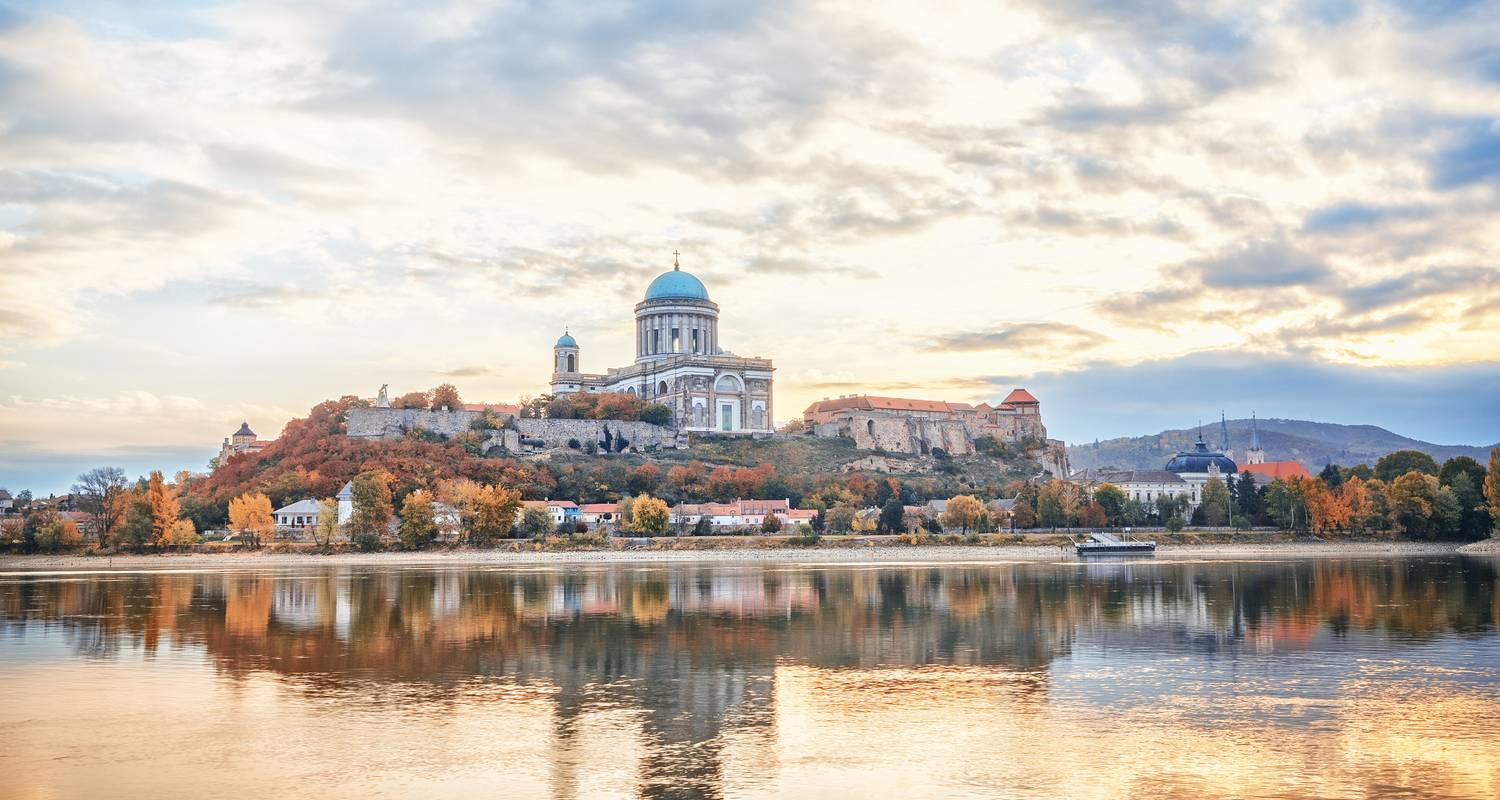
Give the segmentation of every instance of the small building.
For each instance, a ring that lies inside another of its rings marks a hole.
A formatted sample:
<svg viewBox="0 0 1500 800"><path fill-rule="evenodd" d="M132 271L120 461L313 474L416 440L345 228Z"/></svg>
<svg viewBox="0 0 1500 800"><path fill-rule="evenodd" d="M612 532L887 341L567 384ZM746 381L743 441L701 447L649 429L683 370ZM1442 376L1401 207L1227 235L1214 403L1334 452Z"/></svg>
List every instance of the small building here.
<svg viewBox="0 0 1500 800"><path fill-rule="evenodd" d="M272 441L259 439L255 433L248 427L248 421L242 421L242 425L234 434L224 439L218 458L218 463L224 464L230 457L244 453L257 454L271 445Z"/></svg>
<svg viewBox="0 0 1500 800"><path fill-rule="evenodd" d="M10 493L6 490L0 488L0 515L9 515L15 513L14 504L14 499Z"/></svg>
<svg viewBox="0 0 1500 800"><path fill-rule="evenodd" d="M545 509L551 518L554 525L559 525L567 521L575 521L579 518L580 512L579 506L571 501L564 501L541 500L537 501L522 501L523 508L527 509L538 508Z"/></svg>
<svg viewBox="0 0 1500 800"><path fill-rule="evenodd" d="M1278 480L1285 480L1296 477L1303 478L1311 478L1312 474L1297 461L1286 460L1268 462L1262 461L1241 465L1240 474L1250 473L1257 486L1262 486Z"/></svg>
<svg viewBox="0 0 1500 800"><path fill-rule="evenodd" d="M316 526L321 510L319 500L312 498L307 498L290 504L273 512L274 525L279 529L295 530L309 528Z"/></svg>
<svg viewBox="0 0 1500 800"><path fill-rule="evenodd" d="M592 528L601 525L612 525L618 521L619 503L591 503L580 505L579 510L579 519Z"/></svg>

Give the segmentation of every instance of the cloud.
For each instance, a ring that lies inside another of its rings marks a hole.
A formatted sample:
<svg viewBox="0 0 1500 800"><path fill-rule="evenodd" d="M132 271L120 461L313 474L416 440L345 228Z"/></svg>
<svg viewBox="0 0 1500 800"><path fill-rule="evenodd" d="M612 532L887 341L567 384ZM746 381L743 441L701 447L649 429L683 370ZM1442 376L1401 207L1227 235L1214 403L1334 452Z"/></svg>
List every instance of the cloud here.
<svg viewBox="0 0 1500 800"><path fill-rule="evenodd" d="M951 333L937 337L930 344L930 350L963 352L992 351L1043 353L1059 357L1070 356L1096 348L1108 341L1106 336L1071 324L1038 322L1009 324L983 331Z"/></svg>
<svg viewBox="0 0 1500 800"><path fill-rule="evenodd" d="M1264 416L1353 424L1376 424L1402 434L1439 443L1486 445L1500 440L1500 408L1492 400L1500 394L1500 362L1393 370L1377 366L1356 366L1331 363L1310 358L1217 351L1127 365L1096 363L1071 370L991 377L996 390L1023 384L1041 400L1050 434L1072 442L1144 434L1182 425L1183 419L1212 418L1223 408L1232 417L1248 417L1252 411Z"/></svg>
<svg viewBox="0 0 1500 800"><path fill-rule="evenodd" d="M456 378L483 377L492 377L499 376L504 373L496 368L481 366L467 366L444 370L433 370L433 374L445 377Z"/></svg>
<svg viewBox="0 0 1500 800"><path fill-rule="evenodd" d="M1500 270L1489 267L1438 266L1405 273L1399 276L1342 289L1339 294L1345 308L1352 312L1366 312L1436 296L1448 295L1483 296L1500 292Z"/></svg>
<svg viewBox="0 0 1500 800"><path fill-rule="evenodd" d="M1304 222L1303 230L1312 233L1341 233L1368 228L1387 221L1419 217L1426 213L1426 209L1408 206L1376 206L1359 202L1349 201L1318 209L1308 214Z"/></svg>
<svg viewBox="0 0 1500 800"><path fill-rule="evenodd" d="M1431 163L1431 182L1434 188L1442 190L1458 189L1476 184L1492 183L1500 184L1500 120L1479 124L1474 124L1459 133L1452 142L1439 151Z"/></svg>

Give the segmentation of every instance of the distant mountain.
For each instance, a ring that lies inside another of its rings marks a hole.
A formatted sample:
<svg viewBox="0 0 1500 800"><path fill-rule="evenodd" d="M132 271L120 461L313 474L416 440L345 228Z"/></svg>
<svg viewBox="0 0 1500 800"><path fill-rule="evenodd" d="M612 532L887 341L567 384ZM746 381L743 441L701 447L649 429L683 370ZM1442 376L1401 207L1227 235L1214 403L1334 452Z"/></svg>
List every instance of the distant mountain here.
<svg viewBox="0 0 1500 800"><path fill-rule="evenodd" d="M1257 421L1260 442L1267 461L1296 460L1314 474L1329 462L1347 466L1362 463L1373 465L1379 457L1398 450L1411 449L1428 453L1440 464L1448 458L1465 454L1485 464L1491 447L1434 444L1399 435L1377 426L1365 425L1344 425L1300 420L1262 419ZM1074 469L1110 466L1128 469L1159 469L1178 451L1192 449L1199 432L1196 426L1147 436L1119 438L1068 447L1071 464ZM1231 458L1242 464L1251 439L1251 419L1228 420ZM1219 422L1203 425L1203 437L1212 449L1217 449L1220 439Z"/></svg>

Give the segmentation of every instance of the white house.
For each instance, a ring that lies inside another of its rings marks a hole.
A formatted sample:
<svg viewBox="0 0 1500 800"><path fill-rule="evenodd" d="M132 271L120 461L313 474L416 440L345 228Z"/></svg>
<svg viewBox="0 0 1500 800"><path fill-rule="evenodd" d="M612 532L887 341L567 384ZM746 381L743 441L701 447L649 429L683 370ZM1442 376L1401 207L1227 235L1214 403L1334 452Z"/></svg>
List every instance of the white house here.
<svg viewBox="0 0 1500 800"><path fill-rule="evenodd" d="M320 504L317 499L307 498L290 504L273 512L274 523L277 528L300 529L315 526L320 515Z"/></svg>

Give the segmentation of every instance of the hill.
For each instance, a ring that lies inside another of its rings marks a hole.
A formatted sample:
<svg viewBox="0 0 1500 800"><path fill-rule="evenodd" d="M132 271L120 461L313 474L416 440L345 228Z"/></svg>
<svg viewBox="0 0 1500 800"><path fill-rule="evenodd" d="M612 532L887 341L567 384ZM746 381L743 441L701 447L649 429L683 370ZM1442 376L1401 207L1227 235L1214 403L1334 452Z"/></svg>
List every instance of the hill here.
<svg viewBox="0 0 1500 800"><path fill-rule="evenodd" d="M1343 465L1372 464L1382 456L1398 450L1409 449L1427 453L1440 463L1455 456L1466 455L1484 463L1491 447L1436 444L1410 438L1373 425L1349 425L1273 418L1258 420L1259 439L1268 461L1296 460L1314 474L1329 462ZM1175 452L1192 448L1199 430L1195 427L1163 431L1154 435L1118 438L1069 447L1070 462L1074 469L1108 466L1130 469L1160 469ZM1250 444L1252 421L1248 419L1228 420L1232 458L1242 462ZM1203 426L1203 439L1213 447L1218 447L1220 426L1216 422Z"/></svg>

